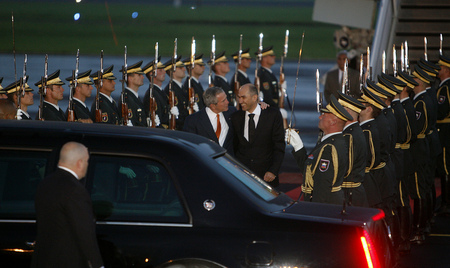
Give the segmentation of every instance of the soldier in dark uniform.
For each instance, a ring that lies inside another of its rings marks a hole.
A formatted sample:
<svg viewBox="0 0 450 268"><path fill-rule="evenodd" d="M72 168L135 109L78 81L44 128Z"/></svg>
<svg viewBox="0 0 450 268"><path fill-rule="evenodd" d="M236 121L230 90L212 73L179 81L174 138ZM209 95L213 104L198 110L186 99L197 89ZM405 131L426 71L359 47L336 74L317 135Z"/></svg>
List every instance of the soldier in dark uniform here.
<svg viewBox="0 0 450 268"><path fill-rule="evenodd" d="M275 54L273 50L273 46L263 48L260 64L261 65L258 71L258 75L260 82L260 90L263 100L268 104L273 107L278 107L279 95L279 84L277 79L270 68L275 64Z"/></svg>
<svg viewBox="0 0 450 268"><path fill-rule="evenodd" d="M91 96L93 88L93 80L89 77L91 70L82 73L78 75L76 81L77 85L75 88L74 85L73 76L66 78L66 81L69 81L73 96L73 104L74 120L78 122L87 123L93 123L92 115L85 103L86 99ZM68 116L68 111L67 109L66 116Z"/></svg>
<svg viewBox="0 0 450 268"><path fill-rule="evenodd" d="M114 99L111 96L112 92L115 90L116 78L113 73L114 65L109 66L111 67L106 68L101 76L102 78L100 84L99 77L99 70L91 75L94 81L96 87L98 91L99 101L98 109L100 110L100 118L93 117L96 123L103 123L119 125L120 123L120 118L121 114ZM92 105L91 110L92 114L95 115L97 109L95 100Z"/></svg>
<svg viewBox="0 0 450 268"><path fill-rule="evenodd" d="M442 206L439 211L442 213L448 213L448 207L450 200L450 184L449 180L450 172L450 103L450 58L441 55L438 64L441 68L439 72L438 76L441 81L437 90L437 94L436 95L438 103L437 116L437 127L442 148L442 153L438 158L438 173L441 179L442 201Z"/></svg>
<svg viewBox="0 0 450 268"><path fill-rule="evenodd" d="M247 71L250 67L251 63L251 56L249 52L249 48L246 49L241 52L241 62L239 65L238 60L238 58L239 52L235 52L232 56L236 65L237 70L236 70L234 75L232 77L230 82L230 86L235 92L238 91L241 86L246 84L251 83L251 82L248 76ZM235 80L236 82L236 72L237 74L237 79L238 83L236 86Z"/></svg>
<svg viewBox="0 0 450 268"><path fill-rule="evenodd" d="M7 94L7 98L14 103L17 108L18 104L18 98L20 98L20 106L17 110L16 119L19 120L31 120L31 118L27 112L29 106L33 105L34 102L33 97L33 89L29 87L29 86L26 82L28 79L28 75L25 80L25 84L23 86L22 82L23 78L21 78L17 81L7 86L4 90ZM20 91L20 97L17 95L18 91ZM24 92L21 91L24 90Z"/></svg>
<svg viewBox="0 0 450 268"><path fill-rule="evenodd" d="M199 54L201 55L196 56L194 62L194 67L191 72L191 63L190 58L184 59L183 62L186 67L187 72L188 76L185 81L183 87L183 91L187 100L189 101L189 75L192 73L191 85L194 90L194 113L206 107L204 103L203 98L204 89L199 80L200 76L204 73L205 68L205 64L202 59L203 54Z"/></svg>
<svg viewBox="0 0 450 268"><path fill-rule="evenodd" d="M171 109L169 120L172 115L176 117L176 130L182 130L183 128L185 118L189 115L188 106L189 104L183 92L182 87L183 80L185 76L185 67L181 60L181 54L175 61L175 66L177 68L173 72L173 57L168 61L164 64L166 73L169 77L172 76L173 80L165 87L164 91L168 97L172 90L175 94L175 106L177 107L179 114L173 114Z"/></svg>
<svg viewBox="0 0 450 268"><path fill-rule="evenodd" d="M237 101L235 94L233 89L228 82L226 77L225 76L230 70L229 63L227 58L225 55L225 51L222 51L222 52L218 54L213 65L211 61L207 62L214 73L214 83L213 81L214 86L219 87L223 89L227 95L227 99L229 102L229 106L234 106L235 101Z"/></svg>
<svg viewBox="0 0 450 268"><path fill-rule="evenodd" d="M339 102L347 111L352 116L352 120L348 120L345 124L343 131L344 136L347 140L349 151L349 168L343 182L342 186L344 193L346 203L351 206L351 205L355 206L368 207L367 195L363 185L367 160L367 149L365 136L359 124L358 120L360 112L365 109L365 106L357 100L338 91L339 97Z"/></svg>
<svg viewBox="0 0 450 268"><path fill-rule="evenodd" d="M142 61L139 61L138 63L131 65L127 67L127 77L126 86L123 98L123 102L127 104L128 112L128 119L132 126L136 126L147 127L147 113L141 100L138 94L139 87L143 85L144 74L141 69ZM122 97L118 104L120 108L122 104ZM122 73L124 68L122 66Z"/></svg>
<svg viewBox="0 0 450 268"><path fill-rule="evenodd" d="M64 112L58 105L59 101L63 100L63 96L64 88L61 86L65 84L59 77L60 71L61 70L57 70L57 71L49 75L47 79L46 86L44 90L44 98L42 112L42 119L48 121L67 121L67 118ZM42 87L41 80L34 84L40 88ZM39 119L39 113L35 119Z"/></svg>
<svg viewBox="0 0 450 268"><path fill-rule="evenodd" d="M303 170L304 182L302 186L302 190L305 194L305 200L315 202L335 204L342 205L344 201L344 194L342 190L342 185L345 176L348 171L349 159L349 152L346 140L342 132L345 122L352 119L350 115L337 100L333 95L330 104L321 110L324 113L320 115L319 128L323 131L324 135L313 150L308 155L299 135L292 129L286 129L286 140L294 147L293 154L299 167Z"/></svg>

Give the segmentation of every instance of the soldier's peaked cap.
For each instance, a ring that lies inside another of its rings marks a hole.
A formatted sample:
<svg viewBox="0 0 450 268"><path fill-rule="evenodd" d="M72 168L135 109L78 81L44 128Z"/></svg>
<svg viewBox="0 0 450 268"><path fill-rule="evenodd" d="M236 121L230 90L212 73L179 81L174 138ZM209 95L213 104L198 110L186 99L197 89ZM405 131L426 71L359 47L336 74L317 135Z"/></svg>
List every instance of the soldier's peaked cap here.
<svg viewBox="0 0 450 268"><path fill-rule="evenodd" d="M338 91L338 97L339 97L338 101L342 106L350 109L359 114L360 112L366 108L363 104L354 98L348 95L341 93L343 92Z"/></svg>
<svg viewBox="0 0 450 268"><path fill-rule="evenodd" d="M242 50L241 54L241 58L251 59L251 56L249 52L249 50L251 49L247 48L243 50ZM237 60L239 55L239 51L236 52L231 55L234 60Z"/></svg>
<svg viewBox="0 0 450 268"><path fill-rule="evenodd" d="M134 64L130 65L128 65L126 69L128 75L129 74L135 74L133 73L140 74L144 74L141 68L143 62L142 60ZM121 67L123 68L119 71L122 72L123 72L124 66Z"/></svg>
<svg viewBox="0 0 450 268"><path fill-rule="evenodd" d="M420 61L418 61L417 64L417 66L427 73L430 77L436 77L438 75L438 71L430 67L430 66L425 64Z"/></svg>
<svg viewBox="0 0 450 268"><path fill-rule="evenodd" d="M372 92L372 93L381 98L384 99L389 98L387 97L392 96L396 94L391 94L386 91L379 86L374 83L373 81L369 80L367 80L367 84L366 88Z"/></svg>
<svg viewBox="0 0 450 268"><path fill-rule="evenodd" d="M197 55L194 60L194 66L197 65L203 66L206 64L203 61L203 54L199 54L201 55ZM189 66L191 65L191 61L190 57L183 59L182 62L186 65L184 66Z"/></svg>
<svg viewBox="0 0 450 268"><path fill-rule="evenodd" d="M426 72L416 65L414 67L414 72L411 74L415 77L419 79L425 83L428 84L433 80Z"/></svg>
<svg viewBox="0 0 450 268"><path fill-rule="evenodd" d="M419 62L433 69L438 72L441 68L440 66L424 59L425 58L420 58Z"/></svg>
<svg viewBox="0 0 450 268"><path fill-rule="evenodd" d="M172 59L173 61L173 55L169 60L164 63L164 70L166 71L170 70L173 66ZM175 60L175 66L178 67L183 67L185 66L181 60L182 55L179 55Z"/></svg>
<svg viewBox="0 0 450 268"><path fill-rule="evenodd" d="M47 86L52 85L64 85L65 83L59 78L60 70L58 70L48 76L46 84ZM34 86L42 87L41 82L41 80L40 80L34 84L36 85Z"/></svg>
<svg viewBox="0 0 450 268"><path fill-rule="evenodd" d="M399 94L402 90L397 88L395 85L390 82L379 75L376 77L378 78L378 82L377 85L390 94L393 95Z"/></svg>
<svg viewBox="0 0 450 268"><path fill-rule="evenodd" d="M113 72L114 64L103 70L103 72L102 79L115 80L116 80L116 78L113 73L112 70ZM98 80L98 75L100 71L100 70L90 75L91 79L92 77L94 81Z"/></svg>
<svg viewBox="0 0 450 268"><path fill-rule="evenodd" d="M22 84L23 78L22 76L19 80L12 83L6 87L4 89L5 93L8 94L14 93L18 91L23 86ZM34 90L33 89L29 87L29 85L25 82L25 92L29 92ZM26 77L25 81L27 81L29 76L26 76Z"/></svg>
<svg viewBox="0 0 450 268"><path fill-rule="evenodd" d="M262 57L271 55L275 55L274 51L273 50L273 46L267 46L269 47L264 47L261 52L262 56ZM255 55L259 55L259 51L257 51L256 53L255 51Z"/></svg>
<svg viewBox="0 0 450 268"><path fill-rule="evenodd" d="M397 78L390 75L384 74L386 73L381 73L381 77L386 80L390 82L392 84L399 90L403 90L403 88L407 86L407 84L401 80Z"/></svg>
<svg viewBox="0 0 450 268"><path fill-rule="evenodd" d="M217 63L224 62L228 62L228 60L226 56L225 55L225 51L220 52L222 53L217 54L215 59L214 64ZM212 63L210 59L207 63L211 65Z"/></svg>
<svg viewBox="0 0 450 268"><path fill-rule="evenodd" d="M143 72L146 74L150 72L154 71L154 64L155 60L150 61L148 64L143 67L142 68ZM155 68L160 69L164 69L165 67L166 66L162 63L161 62L161 56L158 57L157 67Z"/></svg>
<svg viewBox="0 0 450 268"><path fill-rule="evenodd" d="M398 79L399 79L406 83L408 87L413 89L414 87L419 85L410 75L404 72L400 71L398 73Z"/></svg>
<svg viewBox="0 0 450 268"><path fill-rule="evenodd" d="M327 113L331 113L333 114L340 119L344 121L346 121L353 120L352 116L348 113L346 109L341 105L334 95L330 95L330 102L326 107L321 109L322 112Z"/></svg>
<svg viewBox="0 0 450 268"><path fill-rule="evenodd" d="M443 55L440 55L439 58L439 60L437 64L443 66L445 66L450 68L450 58L447 57Z"/></svg>
<svg viewBox="0 0 450 268"><path fill-rule="evenodd" d="M78 74L76 80L78 85L79 84L83 84L92 85L93 83L92 79L89 76L91 72L91 70L89 70ZM74 81L72 76L66 78L66 81L68 81L72 84Z"/></svg>
<svg viewBox="0 0 450 268"><path fill-rule="evenodd" d="M378 97L371 91L366 88L368 87L363 86L363 95L361 96L362 100L363 101L372 105L380 109L382 109L386 107L386 105L383 100L382 100Z"/></svg>

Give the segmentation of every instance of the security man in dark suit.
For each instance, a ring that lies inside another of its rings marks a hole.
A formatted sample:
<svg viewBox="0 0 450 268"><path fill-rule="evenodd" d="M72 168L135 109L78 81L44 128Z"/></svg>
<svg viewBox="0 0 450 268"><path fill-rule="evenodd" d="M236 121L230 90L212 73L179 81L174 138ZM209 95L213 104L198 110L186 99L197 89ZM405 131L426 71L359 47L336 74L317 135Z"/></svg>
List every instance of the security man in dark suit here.
<svg viewBox="0 0 450 268"><path fill-rule="evenodd" d="M229 154L234 155L233 142L233 131L231 121L231 115L237 110L233 107L229 107L225 92L220 87L211 87L204 92L203 97L206 107L198 112L190 115L186 118L183 131L194 133L210 139L214 141L227 150Z"/></svg>
<svg viewBox="0 0 450 268"><path fill-rule="evenodd" d="M358 121L360 112L366 108L362 103L348 95L338 92L339 96L338 102L346 109L353 119L346 121L343 131L344 136L348 144L349 154L349 168L345 176L342 186L346 203L351 206L357 206L368 207L367 195L363 185L367 160L367 154L366 139Z"/></svg>
<svg viewBox="0 0 450 268"><path fill-rule="evenodd" d="M308 155L299 134L293 129L286 129L286 139L293 147L293 155L299 167L303 170L304 181L302 188L306 201L342 205L344 201L344 193L342 189L342 184L349 169L349 153L347 141L342 133L346 120L353 120L351 116L342 106L333 95L331 101L326 107L321 109L322 114L319 117L319 128L322 130L324 135L312 151Z"/></svg>
<svg viewBox="0 0 450 268"><path fill-rule="evenodd" d="M18 100L20 97L20 106L17 110L16 117L17 120L32 120L28 113L28 106L32 106L34 102L33 97L33 89L25 82L24 86L22 83L23 78L20 78L19 80L9 85L4 89L6 93L9 100L14 103L17 108L18 104ZM20 91L20 96L18 96L18 91ZM25 80L26 82L28 79L28 75ZM21 91L24 90L24 92Z"/></svg>
<svg viewBox="0 0 450 268"><path fill-rule="evenodd" d="M74 87L74 82L72 76L65 78L70 83L73 96L73 105L74 117L75 121L79 122L88 123L93 123L94 120L91 113L85 103L86 99L90 97L92 93L94 83L90 77L91 70L89 70L79 74L76 79L77 85L78 86ZM66 115L66 117L68 113L68 109Z"/></svg>
<svg viewBox="0 0 450 268"><path fill-rule="evenodd" d="M65 84L59 77L60 71L59 69L53 73L49 75L46 82L46 86L44 90L44 98L42 112L42 119L48 121L67 121L67 118L64 112L58 105L59 101L63 100L63 96L64 88L61 86ZM40 88L42 87L41 80L40 80L34 84ZM39 113L36 117L37 121L38 119Z"/></svg>
<svg viewBox="0 0 450 268"><path fill-rule="evenodd" d="M285 147L284 134L282 118L281 114L278 108L272 107L262 110L258 102L258 92L256 88L253 84L246 84L241 87L239 91L239 103L242 109L234 113L231 119L234 131L234 136L233 140L235 157L261 178L273 187L277 187L279 183L278 174L284 157Z"/></svg>
<svg viewBox="0 0 450 268"><path fill-rule="evenodd" d="M123 101L127 104L128 109L128 113L129 125L136 126L147 127L147 118L148 116L144 106L138 94L139 87L143 85L144 74L141 69L142 61L136 63L127 67L126 71L127 73L127 78L125 92L123 97ZM121 107L122 99L120 99L119 103L119 107ZM124 68L123 66L121 71L122 73Z"/></svg>
<svg viewBox="0 0 450 268"><path fill-rule="evenodd" d="M89 155L88 150L84 145L74 142L68 142L61 148L58 166L55 172L46 177L38 186L35 199L37 232L36 244L31 267L103 267L103 263L98 245L96 236L94 215L90 195L86 189L80 181L86 174L88 166Z"/></svg>
<svg viewBox="0 0 450 268"><path fill-rule="evenodd" d="M205 64L202 58L204 54L199 54L201 55L196 56L194 62L194 67L191 72L191 63L190 58L183 59L183 62L186 67L186 69L188 76L185 80L183 87L183 91L187 100L189 100L189 82L190 74L192 73L191 85L194 90L194 112L197 112L202 109L206 107L204 103L203 98L204 89L199 80L201 75L204 73L205 68Z"/></svg>
<svg viewBox="0 0 450 268"><path fill-rule="evenodd" d="M102 77L102 83L100 83L98 75L100 71L95 72L91 76L93 79L96 87L99 92L99 108L101 112L101 116L100 120L96 120L95 116L93 116L96 123L103 123L119 125L120 121L121 114L118 109L116 101L111 97L112 92L115 90L116 78L113 73L114 64L104 70ZM91 108L92 113L95 114L96 108L96 102L94 101Z"/></svg>
<svg viewBox="0 0 450 268"><path fill-rule="evenodd" d="M222 51L222 52L218 54L213 64L212 65L210 60L208 63L211 67L213 72L214 72L214 83L213 81L214 86L219 87L220 87L226 92L228 101L230 106L233 106L233 104L237 97L234 92L227 79L225 76L229 73L230 69L228 59L225 54L225 51Z"/></svg>

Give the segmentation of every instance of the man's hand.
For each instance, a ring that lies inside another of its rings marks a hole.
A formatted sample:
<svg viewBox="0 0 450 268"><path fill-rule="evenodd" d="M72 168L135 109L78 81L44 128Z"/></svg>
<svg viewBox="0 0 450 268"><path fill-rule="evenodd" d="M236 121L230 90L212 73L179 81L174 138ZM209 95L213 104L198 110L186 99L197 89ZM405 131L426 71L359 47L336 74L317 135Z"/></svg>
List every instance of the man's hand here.
<svg viewBox="0 0 450 268"><path fill-rule="evenodd" d="M119 170L119 173L123 174L127 176L127 178L132 179L136 177L136 176L135 172L131 169L126 167L121 166Z"/></svg>
<svg viewBox="0 0 450 268"><path fill-rule="evenodd" d="M264 181L268 182L272 182L276 177L276 175L268 171L268 172L265 173L264 177Z"/></svg>
<svg viewBox="0 0 450 268"><path fill-rule="evenodd" d="M259 101L259 104L262 110L264 110L268 108L269 106L270 108L270 105L266 103L261 101L260 103Z"/></svg>

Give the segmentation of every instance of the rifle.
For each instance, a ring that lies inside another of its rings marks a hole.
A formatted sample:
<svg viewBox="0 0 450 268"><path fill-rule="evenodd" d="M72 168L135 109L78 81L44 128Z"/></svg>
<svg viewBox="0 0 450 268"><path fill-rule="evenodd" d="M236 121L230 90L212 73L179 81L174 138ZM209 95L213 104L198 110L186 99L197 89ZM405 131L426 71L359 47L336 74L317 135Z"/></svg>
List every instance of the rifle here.
<svg viewBox="0 0 450 268"><path fill-rule="evenodd" d="M294 92L292 104L291 109L291 115L289 125L289 129L292 128L292 123L294 108L295 98L297 86L299 71L299 70L301 59L302 52L303 48L303 43L305 34L303 31L301 45L299 52L299 56L298 60L296 76L296 80L294 88ZM289 144L289 139L288 142Z"/></svg>
<svg viewBox="0 0 450 268"><path fill-rule="evenodd" d="M159 46L158 42L156 42L155 47L155 59L153 63L153 74L151 74L150 79L151 85L150 83L149 97L150 95L149 102L149 115L151 124L148 125L152 127L152 128L156 128L156 120L155 122L156 116L156 101L153 95L154 79L157 75L158 54Z"/></svg>
<svg viewBox="0 0 450 268"><path fill-rule="evenodd" d="M384 50L383 49L382 58L382 73L386 73L386 54Z"/></svg>
<svg viewBox="0 0 450 268"><path fill-rule="evenodd" d="M404 72L405 72L405 65L404 50L404 46L402 42L401 47L401 71Z"/></svg>
<svg viewBox="0 0 450 268"><path fill-rule="evenodd" d="M424 55L425 61L428 61L427 45L427 39L428 38L424 37Z"/></svg>
<svg viewBox="0 0 450 268"><path fill-rule="evenodd" d="M241 64L242 60L242 42L243 36L244 35L240 34L240 41L238 55L238 60L236 61L236 65L234 77L234 91L235 95L233 101L232 99L234 106L238 109L239 109L239 105L237 99L239 95L240 84L238 80L238 68Z"/></svg>
<svg viewBox="0 0 450 268"><path fill-rule="evenodd" d="M285 83L284 64L284 59L287 57L288 47L289 30L286 30L285 41L283 54L281 58L280 72L279 87L279 108L285 108L284 104L286 95L286 91L283 87L284 81ZM288 124L287 123L287 118L283 118L283 122L284 128L287 128Z"/></svg>
<svg viewBox="0 0 450 268"><path fill-rule="evenodd" d="M396 51L395 44L393 44L393 73L394 77L397 77L397 62Z"/></svg>
<svg viewBox="0 0 450 268"><path fill-rule="evenodd" d="M216 46L215 35L213 35L212 42L212 46L210 60L210 66L208 79L209 83L209 87L213 87L214 85L212 77L212 66L216 65L215 64L215 54Z"/></svg>
<svg viewBox="0 0 450 268"><path fill-rule="evenodd" d="M190 71L188 83L189 87L188 91L189 101L189 106L188 108L189 114L193 114L194 112L195 97L195 93L192 82L192 74L195 62L195 59L196 45L194 37L192 37L191 49L190 64Z"/></svg>
<svg viewBox="0 0 450 268"><path fill-rule="evenodd" d="M125 84L127 80L127 46L124 46L124 65L122 71L122 83L121 102L121 111L122 121L122 125L127 126L128 122L128 107L126 102L125 101Z"/></svg>
<svg viewBox="0 0 450 268"><path fill-rule="evenodd" d="M258 97L259 99L260 87L260 79L258 74L259 64L262 58L262 53L263 47L262 42L263 38L263 34L261 32L259 36L259 40L258 55L256 60L255 75L255 86L257 89L258 93ZM262 101L264 100L259 100Z"/></svg>
<svg viewBox="0 0 450 268"><path fill-rule="evenodd" d="M321 112L323 97L322 93L320 91L319 77L320 77L319 73L319 69L317 69L316 72L316 99L317 111L320 115Z"/></svg>
<svg viewBox="0 0 450 268"><path fill-rule="evenodd" d="M341 92L343 94L347 94L347 90L348 76L348 61L346 58L345 62L344 69L342 77Z"/></svg>
<svg viewBox="0 0 450 268"><path fill-rule="evenodd" d="M439 39L440 40L439 53L439 55L443 55L443 51L442 47L443 41L443 36L441 33Z"/></svg>
<svg viewBox="0 0 450 268"><path fill-rule="evenodd" d="M369 79L371 79L371 75L370 62L370 47L367 47L367 60L366 65L367 63L366 68L366 82Z"/></svg>
<svg viewBox="0 0 450 268"><path fill-rule="evenodd" d="M44 121L43 114L43 99L45 94L46 86L47 88L48 69L48 54L45 55L44 71L44 75L45 76L41 77L41 87L39 91L40 97L40 102L38 110L38 120Z"/></svg>
<svg viewBox="0 0 450 268"><path fill-rule="evenodd" d="M72 72L72 81L71 88L69 94L69 101L68 108L67 121L70 122L74 122L75 120L75 116L73 108L73 93L75 90L78 84L77 82L77 78L79 69L79 49L77 49L76 62L76 66L75 71Z"/></svg>
<svg viewBox="0 0 450 268"><path fill-rule="evenodd" d="M175 94L173 90L172 91L173 78L173 74L176 70L177 50L177 38L175 38L174 45L174 54L172 60L172 69L170 73L169 90L169 97L168 95L169 101L169 105L172 111L173 106L174 108L175 106ZM171 115L169 125L169 129L171 130L175 130L176 126L176 117L173 115Z"/></svg>
<svg viewBox="0 0 450 268"><path fill-rule="evenodd" d="M21 108L21 99L25 94L25 90L27 78L26 74L27 62L27 54L25 54L24 58L23 75L20 81L20 85L19 88L17 92L17 113ZM19 119L16 114L16 119L20 120Z"/></svg>
<svg viewBox="0 0 450 268"><path fill-rule="evenodd" d="M359 78L359 86L361 94L363 93L364 78L363 75L363 54L360 54L360 61Z"/></svg>
<svg viewBox="0 0 450 268"><path fill-rule="evenodd" d="M406 39L405 42L405 70L409 75L411 71L410 68L409 64L408 49L408 43Z"/></svg>
<svg viewBox="0 0 450 268"><path fill-rule="evenodd" d="M95 122L100 123L98 122L102 122L102 112L99 106L99 92L100 90L103 86L103 71L104 73L103 66L103 59L104 53L103 55L103 50L101 50L100 69L97 76L98 81L97 85L97 89L95 103Z"/></svg>

